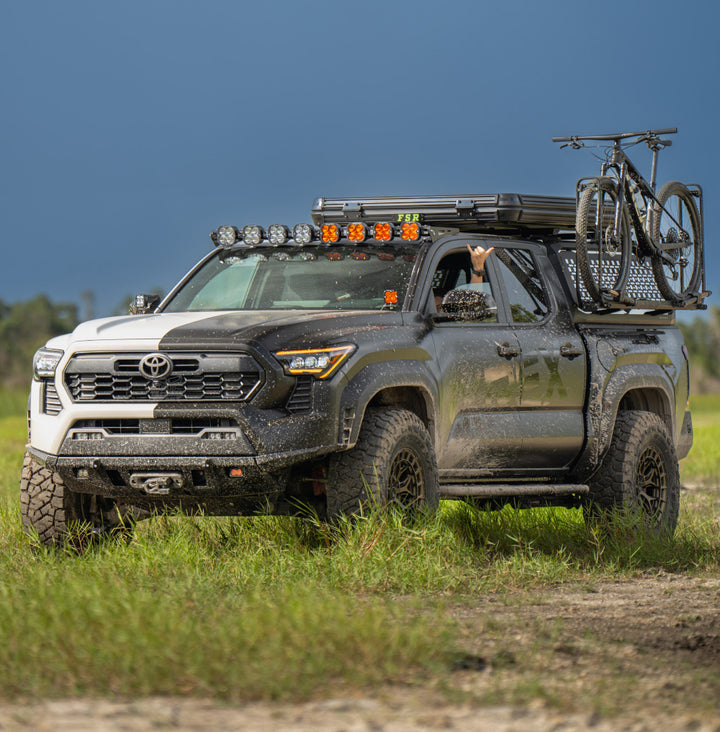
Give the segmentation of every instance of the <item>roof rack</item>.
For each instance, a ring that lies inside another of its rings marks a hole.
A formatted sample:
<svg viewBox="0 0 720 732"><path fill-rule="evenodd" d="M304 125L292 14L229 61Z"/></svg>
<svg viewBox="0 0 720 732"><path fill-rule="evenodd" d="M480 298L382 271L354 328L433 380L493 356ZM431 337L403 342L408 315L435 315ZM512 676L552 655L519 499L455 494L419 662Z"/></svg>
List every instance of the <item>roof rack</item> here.
<svg viewBox="0 0 720 732"><path fill-rule="evenodd" d="M462 195L353 198L319 198L314 201L311 209L313 222L317 225L329 223L374 222L389 222L394 223L417 221L425 225L456 228L463 231L496 231L521 230L542 233L556 233L560 231L575 231L576 198L508 193L478 195Z"/></svg>

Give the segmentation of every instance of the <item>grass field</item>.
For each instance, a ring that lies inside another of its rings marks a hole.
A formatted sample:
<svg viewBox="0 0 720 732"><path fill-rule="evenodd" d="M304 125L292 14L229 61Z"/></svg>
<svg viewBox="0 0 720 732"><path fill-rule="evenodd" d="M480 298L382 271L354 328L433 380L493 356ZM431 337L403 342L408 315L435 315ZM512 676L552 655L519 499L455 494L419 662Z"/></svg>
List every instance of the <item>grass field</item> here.
<svg viewBox="0 0 720 732"><path fill-rule="evenodd" d="M0 699L85 695L128 697L162 694L207 696L227 700L260 699L303 699L338 688L373 688L386 683L410 684L445 674L464 656L464 642L449 608L489 595L522 603L522 594L577 582L583 586L659 572L720 578L720 493L715 489L720 462L720 399L703 397L694 403L695 447L682 467L684 490L679 528L672 540L657 540L621 524L612 531L587 528L578 509L484 512L460 503L444 502L436 516L406 526L394 514L380 514L331 530L315 523L286 518L212 519L171 516L140 523L131 541L107 541L79 555L69 550L53 551L37 545L21 531L18 503L18 480L24 447L24 397L0 394ZM515 692L526 700L543 692L524 681Z"/></svg>

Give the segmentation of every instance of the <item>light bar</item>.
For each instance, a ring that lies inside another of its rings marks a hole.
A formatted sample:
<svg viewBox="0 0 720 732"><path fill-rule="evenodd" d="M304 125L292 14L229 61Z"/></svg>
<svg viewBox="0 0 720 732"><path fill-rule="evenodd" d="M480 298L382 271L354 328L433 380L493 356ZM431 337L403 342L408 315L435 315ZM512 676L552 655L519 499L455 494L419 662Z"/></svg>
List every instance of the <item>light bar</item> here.
<svg viewBox="0 0 720 732"><path fill-rule="evenodd" d="M370 225L355 221L345 227L337 223L324 223L318 229L307 223L299 223L291 228L281 224L271 224L266 230L258 225L248 225L240 229L236 226L228 225L219 226L210 236L214 244L223 248L230 248L238 246L248 246L253 247L265 245L278 246L287 244L305 246L319 239L323 244L335 244L346 238L351 243L360 244L373 240L378 243L388 243L394 241L419 242L423 235L422 226L419 221L396 223L381 221Z"/></svg>

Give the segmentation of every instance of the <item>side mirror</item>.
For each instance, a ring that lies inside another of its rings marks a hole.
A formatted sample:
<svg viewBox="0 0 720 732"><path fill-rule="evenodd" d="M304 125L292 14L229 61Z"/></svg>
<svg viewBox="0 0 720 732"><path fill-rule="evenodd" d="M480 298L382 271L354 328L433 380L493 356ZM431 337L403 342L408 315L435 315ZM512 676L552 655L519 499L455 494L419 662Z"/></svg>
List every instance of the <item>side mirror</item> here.
<svg viewBox="0 0 720 732"><path fill-rule="evenodd" d="M475 289L456 289L447 292L443 299L437 319L447 321L473 321L497 319L497 306L490 293Z"/></svg>
<svg viewBox="0 0 720 732"><path fill-rule="evenodd" d="M160 302L160 296L153 294L137 294L134 298L129 307L129 311L131 315L144 314L152 313Z"/></svg>

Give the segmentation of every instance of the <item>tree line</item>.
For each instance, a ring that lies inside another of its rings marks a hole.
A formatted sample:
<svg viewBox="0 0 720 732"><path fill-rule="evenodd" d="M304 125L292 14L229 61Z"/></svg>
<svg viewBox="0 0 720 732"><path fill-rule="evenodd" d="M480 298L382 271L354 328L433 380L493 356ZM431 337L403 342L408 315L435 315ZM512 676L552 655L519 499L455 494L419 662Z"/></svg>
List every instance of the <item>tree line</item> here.
<svg viewBox="0 0 720 732"><path fill-rule="evenodd" d="M32 372L32 361L35 351L50 338L73 330L78 323L78 306L71 303L53 304L46 295L39 295L31 300L9 304L0 301L0 385L6 388L29 388Z"/></svg>
<svg viewBox="0 0 720 732"><path fill-rule="evenodd" d="M31 378L32 360L34 352L51 337L72 331L79 322L78 305L71 303L53 304L46 295L39 295L30 300L11 304L0 303L0 386L7 388L28 387ZM720 391L720 307L712 306L703 317L699 316L688 322L678 322L690 355L692 371L692 387L694 391Z"/></svg>

